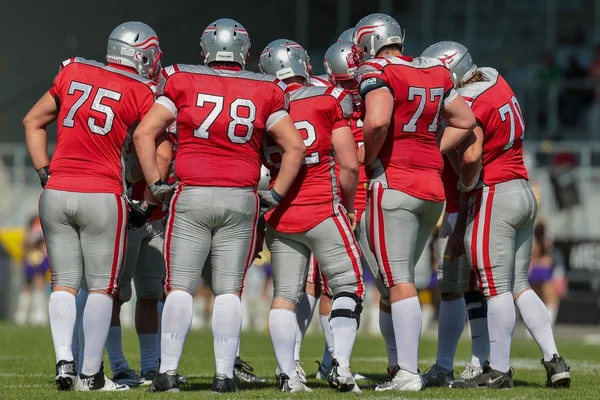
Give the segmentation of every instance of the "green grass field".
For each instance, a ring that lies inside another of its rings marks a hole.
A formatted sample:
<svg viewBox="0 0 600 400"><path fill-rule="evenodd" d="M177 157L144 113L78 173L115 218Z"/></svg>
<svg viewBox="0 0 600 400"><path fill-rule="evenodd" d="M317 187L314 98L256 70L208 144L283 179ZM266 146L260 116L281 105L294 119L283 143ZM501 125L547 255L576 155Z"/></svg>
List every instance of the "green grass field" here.
<svg viewBox="0 0 600 400"><path fill-rule="evenodd" d="M4 324L0 324L0 399L46 399L69 398L103 399L110 398L133 399L159 397L175 397L183 399L214 398L215 394L209 393L214 368L211 332L192 332L188 337L179 371L189 378L189 384L184 386L180 394L159 394L145 393L144 388L118 393L90 393L58 392L53 384L54 356L49 328L27 328ZM362 398L378 398L397 399L406 398L453 399L600 399L600 346L587 345L576 342L559 341L561 353L572 367L573 384L570 390L553 390L544 387L545 374L540 362L539 350L533 341L518 340L513 343L512 357L514 370L515 388L511 391L489 391L485 390L463 391L448 389L429 389L416 393L392 392L376 393L369 389L363 388ZM242 386L240 392L232 395L220 395L221 399L300 398L316 398L325 399L357 396L353 394L337 394L320 381L310 380L308 385L315 389L313 393L286 395L277 391L274 375L276 364L269 337L263 334L244 334L242 338L242 357L254 366L258 375L269 377L271 381L263 387ZM353 369L376 380L380 380L384 377L386 365L385 352L381 338L359 338L356 344L352 363ZM324 342L318 334L305 338L302 356L305 370L313 377L318 365L314 361L320 358ZM132 367L139 368L139 355L135 333L131 329L124 332L124 349ZM421 342L420 358L422 371L435 360L436 343L428 339ZM466 364L469 351L468 342L460 342L456 368L461 368ZM361 387L372 382L361 381Z"/></svg>

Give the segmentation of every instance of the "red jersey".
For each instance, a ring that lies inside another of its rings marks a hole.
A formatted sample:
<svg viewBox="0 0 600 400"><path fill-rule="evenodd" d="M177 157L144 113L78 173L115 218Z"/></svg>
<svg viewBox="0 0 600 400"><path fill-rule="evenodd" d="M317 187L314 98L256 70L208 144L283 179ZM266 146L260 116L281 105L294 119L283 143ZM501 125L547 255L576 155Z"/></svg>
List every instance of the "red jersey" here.
<svg viewBox="0 0 600 400"><path fill-rule="evenodd" d="M125 164L124 157L135 127L153 105L155 86L153 82L140 76L126 68L112 64L108 66L81 58L71 58L62 63L59 72L49 93L55 98L59 106L57 123L58 129L56 148L50 164L50 178L45 188L75 192L125 194L124 172Z"/></svg>
<svg viewBox="0 0 600 400"><path fill-rule="evenodd" d="M389 130L379 154L378 160L371 166L372 180L381 182L383 186L404 192L420 199L440 202L444 201L444 192L441 178L443 162L437 143L437 134L440 109L458 97L458 93L454 90L449 71L440 60L426 57L415 58L409 57L378 57L364 63L357 72L360 82L359 90L363 99L369 91L382 87L388 87L394 97L394 111Z"/></svg>
<svg viewBox="0 0 600 400"><path fill-rule="evenodd" d="M288 102L287 85L272 76L245 71L225 69L213 69L206 66L182 65L174 65L163 69L159 85L157 102L163 105L177 116L178 141L177 158L175 165L175 173L182 185L228 187L256 187L259 183L261 167L260 150L264 132L287 115Z"/></svg>
<svg viewBox="0 0 600 400"><path fill-rule="evenodd" d="M445 197L446 201L445 209L446 213L455 213L459 211L459 206L460 192L457 187L459 178L452 165L446 156L443 157L444 163L444 167L442 175L442 180L444 188Z"/></svg>
<svg viewBox="0 0 600 400"><path fill-rule="evenodd" d="M477 68L485 80L472 83L458 89L459 92L471 106L476 118L484 133L483 154L483 169L481 175L482 180L487 186L516 179L528 179L528 174L523 161L523 141L525 125L519 104L512 90L502 76L494 68Z"/></svg>
<svg viewBox="0 0 600 400"><path fill-rule="evenodd" d="M352 95L339 88L327 87L306 87L295 84L290 86L291 92L290 101L290 114L298 130L303 137L306 148L306 158L292 186L278 207L266 214L266 220L272 228L284 233L296 233L308 231L330 216L334 215L340 196L334 169L333 147L331 137L333 130L348 126L353 112ZM265 156L271 172L272 182L276 179L282 157L282 150L271 142L269 136L265 142Z"/></svg>

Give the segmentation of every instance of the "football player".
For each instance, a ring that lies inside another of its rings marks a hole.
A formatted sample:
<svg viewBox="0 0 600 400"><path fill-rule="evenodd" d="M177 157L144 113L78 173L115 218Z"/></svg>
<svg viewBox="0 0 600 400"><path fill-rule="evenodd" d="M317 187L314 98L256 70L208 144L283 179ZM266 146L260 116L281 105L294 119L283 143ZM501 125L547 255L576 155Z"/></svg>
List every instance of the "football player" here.
<svg viewBox="0 0 600 400"><path fill-rule="evenodd" d="M513 382L509 364L511 341L515 325L515 303L524 322L541 349L549 387L569 387L571 380L569 367L558 353L547 310L542 302L529 285L527 272L530 265L533 229L537 211L537 202L528 182L528 175L523 162L523 141L525 125L519 104L511 88L494 68L479 68L473 63L465 46L454 42L439 42L426 49L427 54L443 60L450 70L454 82L462 96L469 102L477 120L477 127L474 131L474 139L461 145L461 159L459 187L464 192L469 192L468 208L461 211L467 216L466 231L463 223L457 225L452 235L464 239L464 248L469 264L476 272L481 290L487 301L487 317L490 345L489 363L484 365L482 374L469 379L456 381L452 387L465 388L487 387L492 388L513 388ZM495 239L490 241L492 231Z"/></svg>
<svg viewBox="0 0 600 400"><path fill-rule="evenodd" d="M274 287L274 297L269 318L269 329L281 373L279 388L283 391L308 391L296 371L294 360L295 335L290 335L296 328L295 310L306 278L307 266L311 253L319 260L322 273L329 283L333 298L330 324L335 345L333 367L328 379L329 385L342 391L360 391L353 378L349 363L359 321L364 290L359 250L352 232L355 226L354 200L358 179L358 161L351 129L348 122L353 112L351 95L339 88L310 86L306 52L296 43L283 38L270 43L261 54L259 65L262 72L275 75L287 83L291 91L290 114L302 136L307 149L301 170L288 195L279 206L266 215L267 226L266 241L271 253ZM267 140L264 144L267 161L272 170L272 176L278 178L283 171L281 148ZM339 189L334 169L333 150L340 165Z"/></svg>
<svg viewBox="0 0 600 400"><path fill-rule="evenodd" d="M212 323L216 368L212 388L213 392L229 392L237 390L233 371L240 336L241 320L240 294L245 271L253 260L257 220L260 212L275 207L284 199L300 168L306 148L287 111L289 100L286 85L274 77L244 71L251 42L246 30L240 23L230 19L219 19L210 24L203 32L200 43L205 66L177 64L163 69L156 103L134 133L134 142L146 182L155 182L148 187L160 201L164 201L177 189L171 200L165 236L166 286L167 295L164 307L162 325L161 364L150 391L179 391L177 368L192 318L192 302L205 262L210 252L212 271L212 288L215 296ZM161 180L156 163L154 140L176 119L179 139L175 172L180 183L169 184ZM281 172L271 190L262 192L260 200L256 193L261 169L260 147L265 131L285 150Z"/></svg>
<svg viewBox="0 0 600 400"><path fill-rule="evenodd" d="M110 34L108 42L107 65L79 58L72 58L63 62L52 87L29 112L24 120L26 139L30 155L44 187L39 204L40 217L46 238L52 271L53 287L49 305L50 321L56 356L56 385L63 390L128 390L127 386L114 383L103 374L102 356L110 325L114 297L118 294L118 280L125 249L128 209L125 197L123 158L131 130L149 110L154 102L154 78L158 70L161 54L157 36L152 28L140 22L129 22L120 25ZM71 346L76 316L76 295L84 276L90 292L83 315L84 356L79 380ZM58 118L58 136L56 149L50 164L46 149L46 126Z"/></svg>
<svg viewBox="0 0 600 400"><path fill-rule="evenodd" d="M379 321L380 329L385 341L385 346L388 358L388 372L392 371L397 365L396 347L389 298L389 291L385 286L380 276L377 261L369 246L367 237L366 218L363 218L367 203L367 191L368 181L365 167L361 165L358 188L355 199L355 207L357 218L357 227L355 232L361 252L362 265L368 267L371 271L380 294ZM358 90L358 83L354 77L360 61L357 49L351 41L339 41L326 50L324 62L330 82L334 85L349 91L353 94L354 112L350 122L357 148L363 147L363 121L361 120L360 97ZM344 32L340 39L348 32L352 33L354 29Z"/></svg>
<svg viewBox="0 0 600 400"><path fill-rule="evenodd" d="M418 368L418 348L421 329L422 314L414 282L414 268L443 210L444 194L441 176L443 161L440 153L450 150L467 137L476 124L473 112L455 90L449 72L440 60L429 58L415 58L403 55L404 32L393 18L384 14L372 14L363 18L355 27L354 42L362 53L365 61L357 72L360 93L364 103L363 149L362 162L369 167L371 196L366 216L370 246L376 257L385 286L389 288L393 324L396 339L399 367L387 381L377 386L376 390L422 390L423 384ZM438 138L436 134L441 115L455 130Z"/></svg>

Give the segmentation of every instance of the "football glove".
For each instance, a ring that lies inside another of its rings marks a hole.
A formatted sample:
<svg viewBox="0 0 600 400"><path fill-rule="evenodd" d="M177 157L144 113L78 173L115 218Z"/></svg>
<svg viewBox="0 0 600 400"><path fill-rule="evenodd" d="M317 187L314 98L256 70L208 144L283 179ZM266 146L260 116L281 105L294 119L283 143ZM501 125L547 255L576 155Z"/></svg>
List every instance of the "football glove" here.
<svg viewBox="0 0 600 400"><path fill-rule="evenodd" d="M39 174L40 181L42 188L46 188L45 187L50 176L49 170L49 166L45 166L37 170L38 176Z"/></svg>
<svg viewBox="0 0 600 400"><path fill-rule="evenodd" d="M259 190L258 194L260 201L260 215L261 217L269 211L277 207L283 198L282 196L273 189L269 190Z"/></svg>
<svg viewBox="0 0 600 400"><path fill-rule="evenodd" d="M145 200L141 201L133 200L128 200L130 210L129 214L128 223L128 230L136 230L142 227L146 223L148 219L152 214L153 210L156 208L156 204L152 205Z"/></svg>
<svg viewBox="0 0 600 400"><path fill-rule="evenodd" d="M174 190L178 187L179 181L177 181L171 184L162 180L160 180L149 186L149 189L152 193L160 202L164 204L168 204L172 195Z"/></svg>

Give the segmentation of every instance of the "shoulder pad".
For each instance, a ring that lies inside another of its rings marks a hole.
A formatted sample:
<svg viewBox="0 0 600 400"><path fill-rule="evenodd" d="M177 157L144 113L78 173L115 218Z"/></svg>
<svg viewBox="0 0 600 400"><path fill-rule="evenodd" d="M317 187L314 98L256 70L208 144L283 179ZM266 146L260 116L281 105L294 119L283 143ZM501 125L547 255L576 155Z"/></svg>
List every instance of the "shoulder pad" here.
<svg viewBox="0 0 600 400"><path fill-rule="evenodd" d="M428 68L436 66L440 66L445 67L445 66L441 60L437 58L429 57L418 57L414 58L411 64L416 68Z"/></svg>
<svg viewBox="0 0 600 400"><path fill-rule="evenodd" d="M101 66L105 66L102 64L98 63L94 61L89 61L84 58L80 57L75 57L62 61L59 67L59 73L67 66L71 64L78 63L96 64Z"/></svg>
<svg viewBox="0 0 600 400"><path fill-rule="evenodd" d="M311 86L318 86L316 87L325 86L331 86L331 85L328 80L328 76L326 75L321 75L319 76L313 76L310 78L310 82Z"/></svg>
<svg viewBox="0 0 600 400"><path fill-rule="evenodd" d="M347 119L351 119L354 114L354 106L353 97L351 93L347 91L343 90L339 88L334 88L332 95L338 99L341 109L342 109L343 117ZM340 91L339 95L335 96L333 92L337 91L336 90Z"/></svg>
<svg viewBox="0 0 600 400"><path fill-rule="evenodd" d="M471 105L474 100L497 83L499 77L499 73L495 69L491 68L478 68L478 72L480 72L483 74L484 80L482 81L472 83L458 88L457 90L460 95Z"/></svg>

